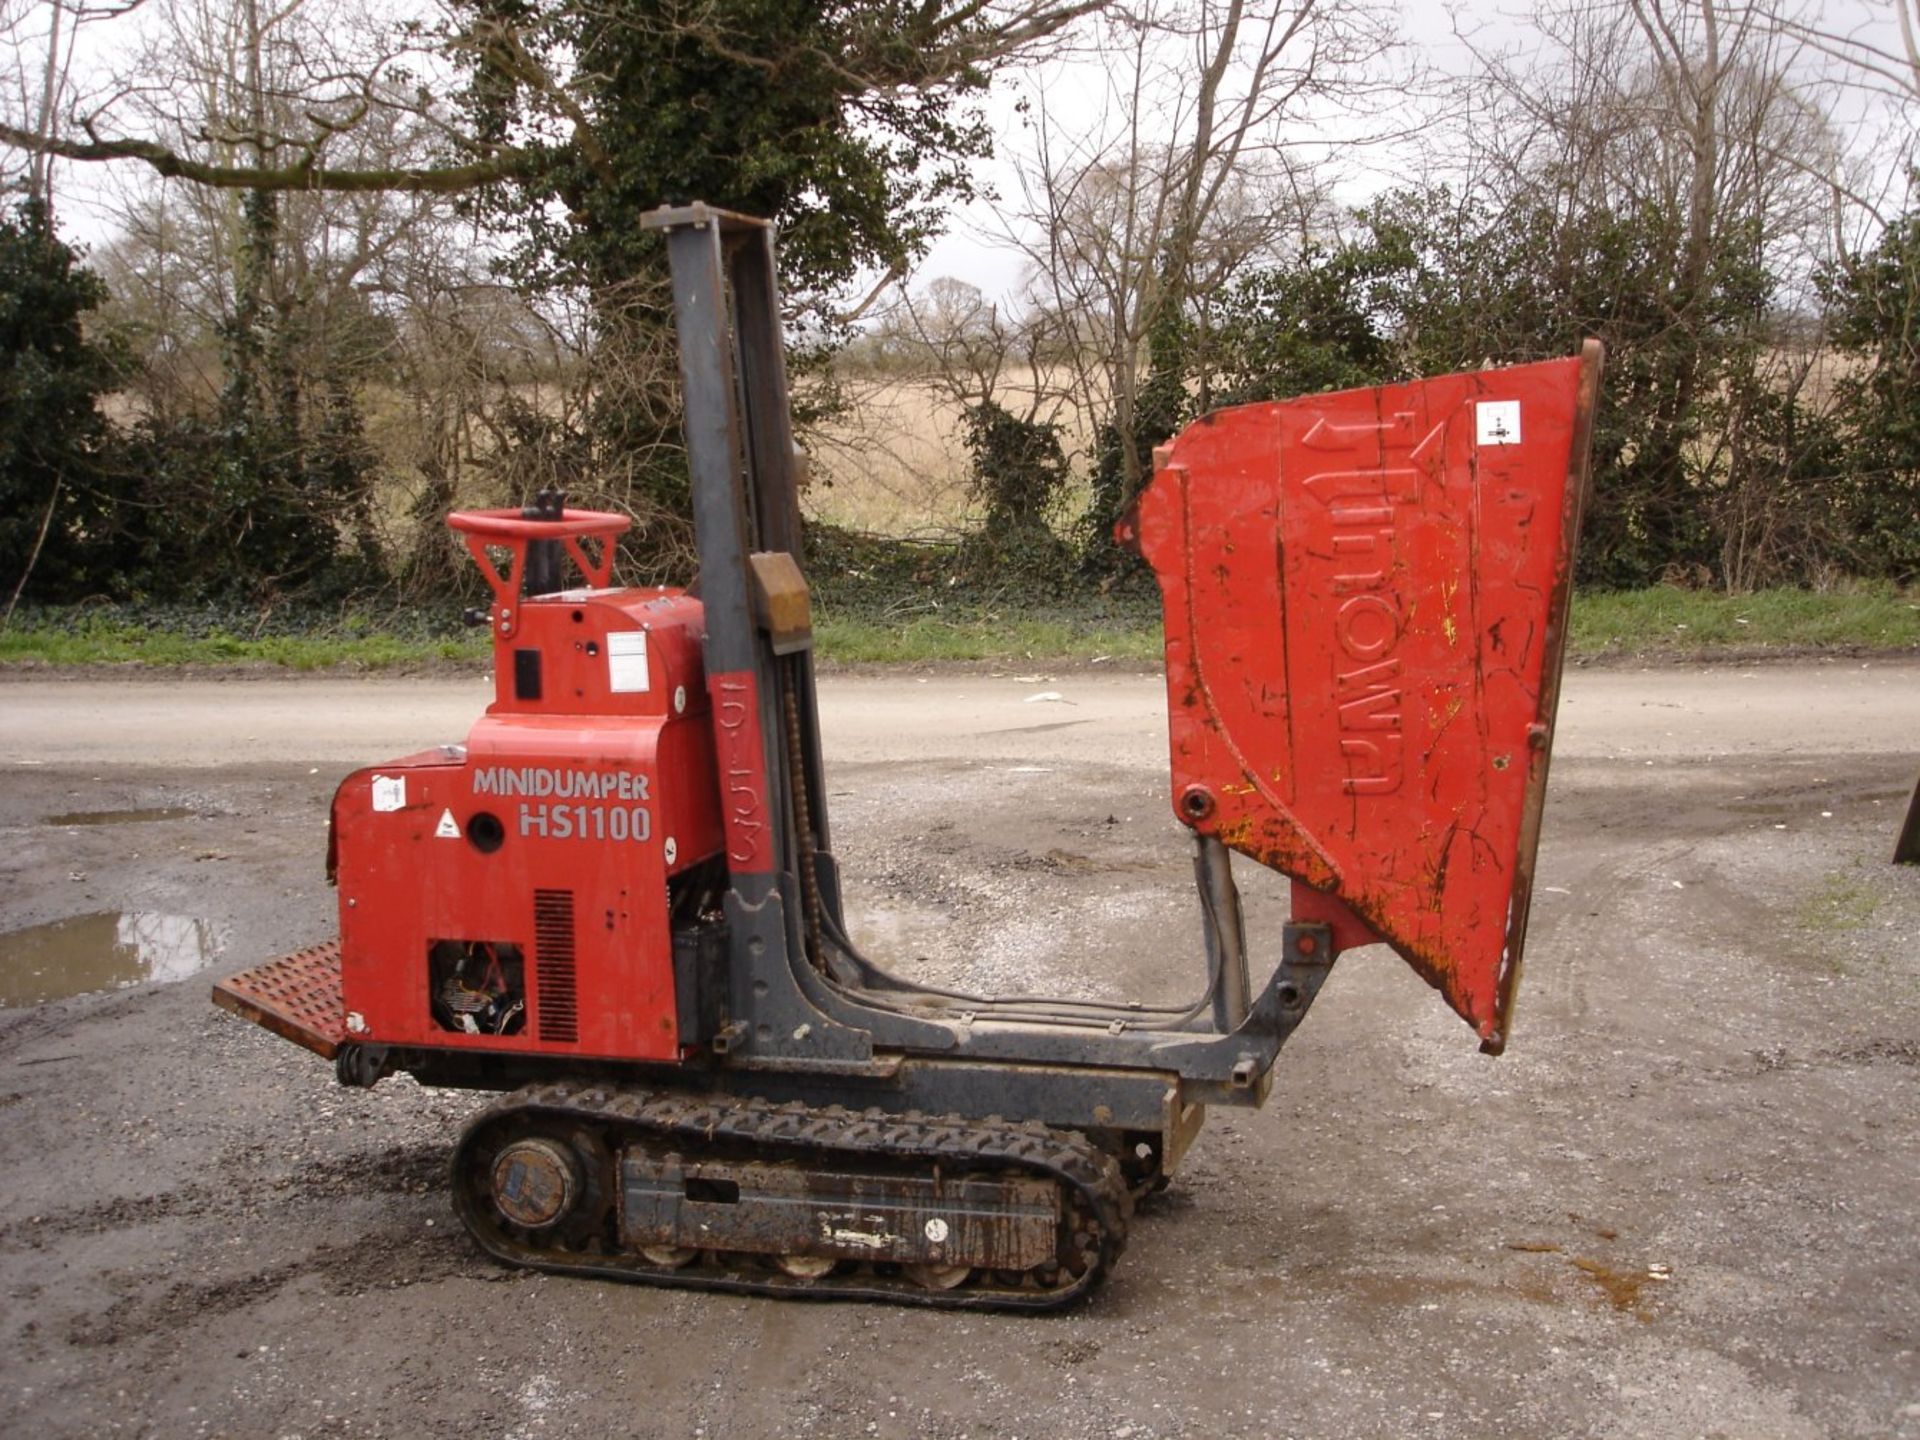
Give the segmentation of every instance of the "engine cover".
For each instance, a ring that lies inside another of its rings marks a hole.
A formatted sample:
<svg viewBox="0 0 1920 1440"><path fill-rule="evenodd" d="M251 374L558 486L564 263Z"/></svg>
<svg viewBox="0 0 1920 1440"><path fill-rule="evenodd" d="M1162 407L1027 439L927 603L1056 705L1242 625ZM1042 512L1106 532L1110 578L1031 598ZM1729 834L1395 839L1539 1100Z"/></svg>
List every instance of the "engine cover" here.
<svg viewBox="0 0 1920 1440"><path fill-rule="evenodd" d="M331 863L340 893L342 989L349 1037L361 1044L488 1050L669 1061L681 1055L673 957L673 882L721 850L711 732L700 654L701 607L675 591L564 592L521 605L511 651L498 651L497 698L461 746L450 746L352 774L333 802Z"/></svg>

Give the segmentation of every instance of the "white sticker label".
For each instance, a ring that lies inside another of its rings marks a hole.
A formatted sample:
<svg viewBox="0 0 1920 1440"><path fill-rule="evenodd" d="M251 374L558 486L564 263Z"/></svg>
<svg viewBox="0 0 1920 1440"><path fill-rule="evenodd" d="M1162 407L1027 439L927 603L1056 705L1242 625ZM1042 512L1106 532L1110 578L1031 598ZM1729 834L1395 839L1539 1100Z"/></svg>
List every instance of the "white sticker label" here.
<svg viewBox="0 0 1920 1440"><path fill-rule="evenodd" d="M618 693L646 692L650 688L646 631L612 633L607 637L606 648L610 692Z"/></svg>
<svg viewBox="0 0 1920 1440"><path fill-rule="evenodd" d="M435 829L435 837L445 839L457 839L460 835L460 828L450 808L444 809Z"/></svg>
<svg viewBox="0 0 1920 1440"><path fill-rule="evenodd" d="M1480 401L1476 406L1476 437L1479 445L1486 446L1518 444L1521 439L1521 406L1518 400Z"/></svg>
<svg viewBox="0 0 1920 1440"><path fill-rule="evenodd" d="M406 776L389 777L375 774L371 779L371 805L375 812L390 812L402 809L406 803Z"/></svg>

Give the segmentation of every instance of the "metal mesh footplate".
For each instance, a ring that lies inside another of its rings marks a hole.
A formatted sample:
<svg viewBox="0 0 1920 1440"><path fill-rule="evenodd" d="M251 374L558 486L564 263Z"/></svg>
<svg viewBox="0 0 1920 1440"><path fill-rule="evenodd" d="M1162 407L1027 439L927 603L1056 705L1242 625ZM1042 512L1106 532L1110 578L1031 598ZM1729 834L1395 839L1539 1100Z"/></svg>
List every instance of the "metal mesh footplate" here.
<svg viewBox="0 0 1920 1440"><path fill-rule="evenodd" d="M237 974L213 986L213 1003L331 1060L347 1039L338 940L292 953Z"/></svg>

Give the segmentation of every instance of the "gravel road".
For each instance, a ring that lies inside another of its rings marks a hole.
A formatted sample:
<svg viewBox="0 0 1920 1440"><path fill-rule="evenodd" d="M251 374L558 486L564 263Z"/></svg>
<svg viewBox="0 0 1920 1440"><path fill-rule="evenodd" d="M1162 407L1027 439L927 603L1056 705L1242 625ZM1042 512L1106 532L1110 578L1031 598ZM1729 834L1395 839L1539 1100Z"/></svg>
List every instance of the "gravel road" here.
<svg viewBox="0 0 1920 1440"><path fill-rule="evenodd" d="M333 897L321 878L327 798L343 769L460 736L488 695L480 680L0 678L0 1434L26 1436L992 1437L1915 1437L1920 1433L1920 871L1886 864L1920 761L1920 664L1838 660L1745 667L1580 670L1568 675L1517 1033L1496 1061L1390 953L1348 954L1280 1062L1266 1111L1215 1115L1172 1189L1143 1212L1114 1280L1089 1307L1051 1318L958 1316L695 1295L509 1273L480 1258L457 1228L441 1184L450 1135L479 1100L394 1079L369 1092L337 1089L325 1064L208 1006L207 980L331 933ZM1187 850L1166 804L1163 691L1153 676L1034 672L829 677L822 693L834 817L857 939L913 974L978 985L1176 998L1201 966ZM1242 871L1256 956L1277 940L1285 886Z"/></svg>

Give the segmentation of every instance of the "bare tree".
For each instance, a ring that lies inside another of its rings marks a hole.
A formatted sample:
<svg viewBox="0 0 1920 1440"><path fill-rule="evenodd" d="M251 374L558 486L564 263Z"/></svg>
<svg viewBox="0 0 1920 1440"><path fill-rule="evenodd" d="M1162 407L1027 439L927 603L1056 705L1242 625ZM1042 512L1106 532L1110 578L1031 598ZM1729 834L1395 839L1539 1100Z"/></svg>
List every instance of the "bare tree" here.
<svg viewBox="0 0 1920 1440"><path fill-rule="evenodd" d="M11 50L10 72L5 79L12 105L41 146L52 132L57 105L64 94L72 47L72 28L61 0L6 0L0 7L0 30ZM44 153L28 153L17 184L27 196L51 207L51 163Z"/></svg>
<svg viewBox="0 0 1920 1440"><path fill-rule="evenodd" d="M1836 74L1847 82L1895 99L1905 109L1920 103L1920 0L1860 0L1853 6L1804 5L1782 0L1756 6L1756 14L1793 42L1836 63Z"/></svg>
<svg viewBox="0 0 1920 1440"><path fill-rule="evenodd" d="M1808 543L1821 517L1790 486L1828 432L1818 423L1832 391L1831 358L1820 329L1818 278L1844 249L1846 229L1867 212L1862 175L1875 159L1851 151L1832 122L1835 90L1803 38L1766 8L1720 0L1572 0L1536 10L1534 35L1503 54L1486 53L1470 82L1479 103L1470 133L1456 138L1454 177L1495 217L1550 214L1555 224L1534 264L1540 277L1590 271L1579 324L1606 335L1621 353L1601 449L1609 466L1593 512L1593 552L1616 545L1668 559L1673 575L1746 588L1779 575L1788 550ZM1593 236L1632 236L1633 255L1595 253Z"/></svg>
<svg viewBox="0 0 1920 1440"><path fill-rule="evenodd" d="M1103 76L1097 96L1040 94L1031 104L1031 149L1020 165L1022 204L1013 238L1033 263L1032 301L1057 324L1079 404L1107 436L1099 508L1125 503L1140 486L1146 451L1178 417L1147 394L1154 369L1183 399L1189 369L1205 374L1205 361L1165 354L1168 335L1184 325L1196 300L1220 290L1244 266L1296 235L1321 203L1323 142L1305 138L1309 121L1342 129L1350 143L1360 144L1368 127L1355 114L1390 83L1379 67L1394 45L1386 11L1356 0L1304 0L1262 7L1239 0L1149 0L1106 16L1096 48Z"/></svg>

